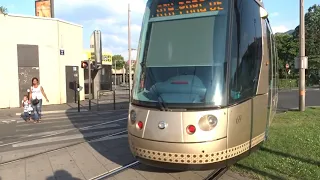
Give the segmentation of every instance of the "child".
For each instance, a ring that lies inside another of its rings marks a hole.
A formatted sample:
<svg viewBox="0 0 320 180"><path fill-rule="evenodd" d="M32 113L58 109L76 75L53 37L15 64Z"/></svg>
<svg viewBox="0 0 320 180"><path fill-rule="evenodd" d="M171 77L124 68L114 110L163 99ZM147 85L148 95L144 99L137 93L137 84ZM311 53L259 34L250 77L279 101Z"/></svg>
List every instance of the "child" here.
<svg viewBox="0 0 320 180"><path fill-rule="evenodd" d="M22 102L22 106L21 106L24 110L23 114L23 118L26 122L30 122L31 113L32 109L28 101L28 96L26 95L24 95Z"/></svg>

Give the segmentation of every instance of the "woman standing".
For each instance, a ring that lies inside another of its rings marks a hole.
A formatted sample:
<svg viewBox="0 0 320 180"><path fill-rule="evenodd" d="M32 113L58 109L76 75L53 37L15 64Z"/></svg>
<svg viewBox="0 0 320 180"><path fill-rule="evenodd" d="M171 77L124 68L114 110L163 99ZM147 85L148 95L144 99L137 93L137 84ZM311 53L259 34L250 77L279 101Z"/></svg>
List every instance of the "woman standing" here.
<svg viewBox="0 0 320 180"><path fill-rule="evenodd" d="M40 122L41 116L42 101L42 97L43 95L48 103L49 101L45 93L43 88L39 83L39 82L38 78L34 77L32 80L31 93L29 93L29 104L30 102L34 111L34 117L35 123L36 123Z"/></svg>

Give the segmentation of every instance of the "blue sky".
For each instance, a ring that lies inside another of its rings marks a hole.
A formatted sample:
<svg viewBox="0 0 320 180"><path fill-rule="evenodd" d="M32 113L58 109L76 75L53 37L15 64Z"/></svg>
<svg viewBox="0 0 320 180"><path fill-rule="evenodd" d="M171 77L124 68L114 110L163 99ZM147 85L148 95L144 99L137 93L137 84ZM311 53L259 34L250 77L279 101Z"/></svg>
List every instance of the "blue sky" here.
<svg viewBox="0 0 320 180"><path fill-rule="evenodd" d="M100 29L103 34L103 46L106 51L110 51L114 54L120 54L127 58L127 6L128 2L131 2L132 40L132 48L137 48L137 44L139 36L142 17L146 0L68 0L55 0L55 14L57 18L83 25L84 29L84 48L89 48L89 39L93 30ZM274 32L283 32L295 28L299 22L299 0L264 0L265 6L270 15L269 18ZM9 13L14 14L31 15L33 16L35 12L34 5L34 0L0 0L0 6L4 6L8 8ZM305 11L314 4L319 3L319 0L305 0Z"/></svg>

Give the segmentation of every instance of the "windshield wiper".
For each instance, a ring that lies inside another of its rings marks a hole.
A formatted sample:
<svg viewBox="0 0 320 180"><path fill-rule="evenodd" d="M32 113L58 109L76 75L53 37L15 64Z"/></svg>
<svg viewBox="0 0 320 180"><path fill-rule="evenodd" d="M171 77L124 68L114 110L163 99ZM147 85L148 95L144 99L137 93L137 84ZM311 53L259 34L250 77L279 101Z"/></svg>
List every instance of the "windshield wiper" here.
<svg viewBox="0 0 320 180"><path fill-rule="evenodd" d="M163 111L169 111L169 110L163 99L157 89L156 86L156 82L154 80L154 76L151 69L147 69L149 70L146 69L148 71L147 74L150 79L151 77L152 82L154 82L155 84L153 86L155 87L153 88L156 94L158 102L160 106L160 109ZM149 76L149 72L150 70L151 76Z"/></svg>

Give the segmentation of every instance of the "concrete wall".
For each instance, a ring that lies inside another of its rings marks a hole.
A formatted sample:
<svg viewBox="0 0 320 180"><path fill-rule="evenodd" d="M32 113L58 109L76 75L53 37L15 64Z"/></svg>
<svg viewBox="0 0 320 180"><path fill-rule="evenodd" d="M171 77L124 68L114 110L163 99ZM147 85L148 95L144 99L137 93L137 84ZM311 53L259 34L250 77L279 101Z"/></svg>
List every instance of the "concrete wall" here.
<svg viewBox="0 0 320 180"><path fill-rule="evenodd" d="M0 104L0 108L19 107L19 88L18 69L17 44L39 45L39 67L40 83L43 87L50 101L49 103L44 101L44 105L49 104L59 104L66 103L66 88L65 65L78 66L79 70L79 82L82 87L84 83L83 70L79 67L82 56L83 48L83 28L81 26L55 19L44 18L28 16L8 15L9 16L0 15L0 62L2 66L0 68L0 76L1 84L0 91L1 97ZM60 55L60 49L65 50L65 55ZM84 100L84 92L82 91L80 97Z"/></svg>

